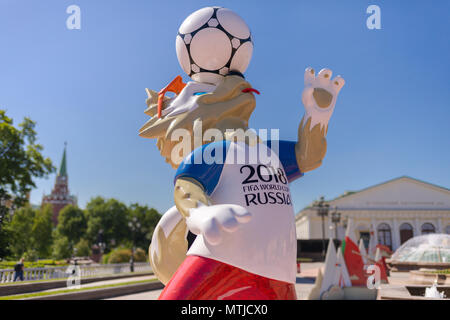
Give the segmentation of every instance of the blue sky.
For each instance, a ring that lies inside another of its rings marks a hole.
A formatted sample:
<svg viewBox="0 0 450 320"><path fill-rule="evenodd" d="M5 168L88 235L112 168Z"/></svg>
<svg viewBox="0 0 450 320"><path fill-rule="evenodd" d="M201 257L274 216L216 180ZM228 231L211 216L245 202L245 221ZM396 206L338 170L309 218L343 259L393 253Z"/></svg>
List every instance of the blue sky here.
<svg viewBox="0 0 450 320"><path fill-rule="evenodd" d="M44 154L49 157L59 166L65 141L68 142L68 166L70 189L77 197L82 208L92 196L115 197L127 203L136 202L152 206L163 212L172 205L173 171L160 156L154 141L138 137L138 129L148 119L144 113L146 96L144 88L160 89L178 74L187 79L177 61L175 49L175 38L179 25L192 12L202 7L216 5L230 8L243 17L251 29L255 46L252 60L246 74L246 79L261 92L250 125L254 128L280 128L281 139L296 140L298 124L303 114L301 99L304 69L310 65L317 70L327 66L347 80L341 93L328 130L328 151L322 166L291 185L296 212L321 195L332 199L347 190L358 190L399 176L406 175L450 188L450 86L449 1L382 1L378 0L304 1L181 1L49 0L45 1L1 0L0 5L0 105L18 124L25 115L36 121L39 141L45 148ZM66 25L66 8L73 3L81 7L81 30L67 30ZM369 30L366 26L366 8L372 4L380 5L382 30ZM43 192L50 193L54 180L54 174L48 180L38 180L31 197L33 203L40 203Z"/></svg>

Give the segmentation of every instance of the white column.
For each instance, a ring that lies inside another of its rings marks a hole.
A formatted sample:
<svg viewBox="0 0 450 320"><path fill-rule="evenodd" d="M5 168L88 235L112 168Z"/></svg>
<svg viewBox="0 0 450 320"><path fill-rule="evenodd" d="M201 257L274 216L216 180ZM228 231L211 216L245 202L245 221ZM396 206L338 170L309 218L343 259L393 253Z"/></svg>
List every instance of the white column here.
<svg viewBox="0 0 450 320"><path fill-rule="evenodd" d="M377 219L373 218L371 218L371 224L373 228L374 235L376 243L377 244L378 244L378 240L377 227L377 223L378 225Z"/></svg>
<svg viewBox="0 0 450 320"><path fill-rule="evenodd" d="M419 236L421 233L419 221L420 220L416 217L414 221L414 236Z"/></svg>
<svg viewBox="0 0 450 320"><path fill-rule="evenodd" d="M330 212L327 217L326 223L326 227L328 230L327 235L328 233L328 239L332 238L333 239L335 238L334 225L332 224L331 217L331 209Z"/></svg>
<svg viewBox="0 0 450 320"><path fill-rule="evenodd" d="M443 233L442 224L441 218L437 218L437 228L436 233Z"/></svg>
<svg viewBox="0 0 450 320"><path fill-rule="evenodd" d="M393 218L393 222L392 239L392 246L394 251L399 247L400 243L400 236L399 231L397 218Z"/></svg>

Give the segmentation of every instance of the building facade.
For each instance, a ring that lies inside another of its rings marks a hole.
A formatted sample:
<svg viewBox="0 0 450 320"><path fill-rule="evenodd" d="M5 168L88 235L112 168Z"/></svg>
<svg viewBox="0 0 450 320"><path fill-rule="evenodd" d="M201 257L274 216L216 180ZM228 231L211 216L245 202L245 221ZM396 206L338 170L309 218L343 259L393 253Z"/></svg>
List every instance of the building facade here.
<svg viewBox="0 0 450 320"><path fill-rule="evenodd" d="M328 202L330 206L329 214L325 219L325 238L335 238L342 239L345 235L345 218L352 218L355 229L355 235L357 239L363 239L367 246L371 230L379 243L387 246L394 251L406 241L414 236L431 233L445 233L450 234L450 189L438 186L409 177L404 176L355 192L347 192L343 195ZM323 235L322 219L317 215L317 210L310 206L300 211L296 218L297 239L322 239ZM332 213L335 209L340 213L341 221L337 223L332 223Z"/></svg>
<svg viewBox="0 0 450 320"><path fill-rule="evenodd" d="M65 146L61 163L55 181L54 187L50 195L44 195L42 201L42 207L46 204L51 204L53 211L53 215L52 219L55 227L58 223L59 212L66 206L70 204L77 205L77 201L76 196L70 195L68 185L67 163L66 158L66 146Z"/></svg>

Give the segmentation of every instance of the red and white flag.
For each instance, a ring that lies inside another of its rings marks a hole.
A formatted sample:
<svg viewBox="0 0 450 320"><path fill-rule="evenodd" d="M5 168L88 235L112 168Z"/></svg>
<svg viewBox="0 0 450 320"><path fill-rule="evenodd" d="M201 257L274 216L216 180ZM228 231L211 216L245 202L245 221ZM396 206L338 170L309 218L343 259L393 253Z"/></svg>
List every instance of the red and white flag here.
<svg viewBox="0 0 450 320"><path fill-rule="evenodd" d="M345 239L343 240L342 247L342 251L345 262L350 278L351 282L353 286L366 286L367 276L364 270L364 263L360 252L358 247L356 243L355 236L352 219L348 219L348 222Z"/></svg>
<svg viewBox="0 0 450 320"><path fill-rule="evenodd" d="M351 287L352 285L345 261L343 257L343 255L342 250L338 250L337 254L336 269L335 278L334 283L339 286L342 287Z"/></svg>
<svg viewBox="0 0 450 320"><path fill-rule="evenodd" d="M329 242L327 251L326 256L323 276L322 283L319 295L322 296L322 294L326 292L335 285L335 280L336 276L335 275L337 270L336 266L337 262L336 250L332 239L330 239Z"/></svg>
<svg viewBox="0 0 450 320"><path fill-rule="evenodd" d="M363 239L361 237L359 244L359 250L362 256L362 258L364 265L367 265L367 254L364 243Z"/></svg>
<svg viewBox="0 0 450 320"><path fill-rule="evenodd" d="M382 283L388 283L387 271L387 267L383 256L382 256L380 248L377 248L376 250L376 254L375 258L376 264L379 268L380 270L380 279Z"/></svg>

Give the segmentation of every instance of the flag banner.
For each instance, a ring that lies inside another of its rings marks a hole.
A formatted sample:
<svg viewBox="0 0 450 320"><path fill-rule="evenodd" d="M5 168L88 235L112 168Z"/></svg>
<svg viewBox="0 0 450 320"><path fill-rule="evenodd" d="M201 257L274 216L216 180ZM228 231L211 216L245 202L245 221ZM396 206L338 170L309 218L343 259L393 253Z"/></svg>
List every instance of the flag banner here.
<svg viewBox="0 0 450 320"><path fill-rule="evenodd" d="M360 239L359 246L359 250L362 256L363 261L364 265L367 265L368 263L367 254L363 239Z"/></svg>
<svg viewBox="0 0 450 320"><path fill-rule="evenodd" d="M367 276L364 271L364 263L359 250L358 246L352 240L349 236L346 236L342 244L342 251L347 269L350 277L351 282L353 286L366 286Z"/></svg>
<svg viewBox="0 0 450 320"><path fill-rule="evenodd" d="M334 286L338 284L335 282L337 269L336 264L337 266L337 259L336 250L332 239L330 239L327 251L325 262L323 278L319 295L320 297Z"/></svg>
<svg viewBox="0 0 450 320"><path fill-rule="evenodd" d="M335 283L336 283L341 287L348 287L352 286L352 285L348 271L344 259L343 255L342 250L338 250L337 255L337 261L336 265L337 269Z"/></svg>

